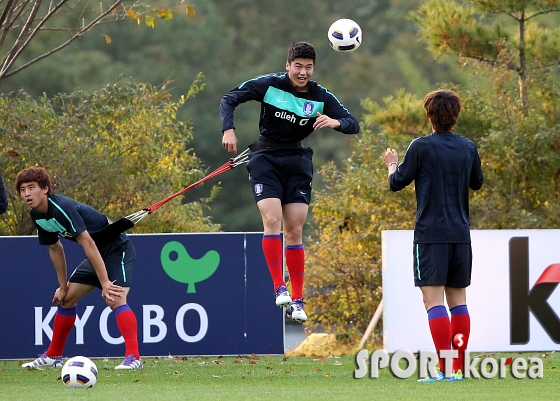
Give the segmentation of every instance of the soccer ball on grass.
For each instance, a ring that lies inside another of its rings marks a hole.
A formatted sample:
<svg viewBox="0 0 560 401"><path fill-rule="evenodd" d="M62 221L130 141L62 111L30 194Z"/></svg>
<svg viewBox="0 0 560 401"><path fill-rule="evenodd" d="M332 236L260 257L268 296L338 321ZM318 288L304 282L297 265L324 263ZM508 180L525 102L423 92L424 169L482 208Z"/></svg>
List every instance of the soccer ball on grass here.
<svg viewBox="0 0 560 401"><path fill-rule="evenodd" d="M362 32L360 26L354 21L350 19L339 19L331 25L328 31L328 37L331 47L335 50L341 52L350 52L355 50L360 46L362 39Z"/></svg>
<svg viewBox="0 0 560 401"><path fill-rule="evenodd" d="M75 356L75 357L68 359L64 365L61 372L61 377L64 384L69 388L87 388L91 387L96 383L98 371L94 362L88 358L83 356Z"/></svg>

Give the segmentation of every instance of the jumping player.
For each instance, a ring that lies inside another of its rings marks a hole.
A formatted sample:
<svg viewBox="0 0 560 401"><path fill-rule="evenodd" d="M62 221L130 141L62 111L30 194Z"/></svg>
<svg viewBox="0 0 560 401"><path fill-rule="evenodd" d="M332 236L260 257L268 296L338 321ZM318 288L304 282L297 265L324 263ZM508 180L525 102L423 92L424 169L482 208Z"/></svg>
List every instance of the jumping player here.
<svg viewBox="0 0 560 401"><path fill-rule="evenodd" d="M360 131L358 122L337 99L334 95L311 79L314 71L316 55L314 47L310 43L296 42L289 47L285 68L287 72L274 73L257 77L243 83L226 94L221 100L220 107L223 134L222 145L227 151L237 153L237 140L234 128L234 110L239 104L253 100L261 103L260 136L249 148L251 152L247 166L254 197L262 217L264 232L262 247L272 279L277 307L284 307L293 320L303 322L308 319L303 307L304 251L302 233L311 197L313 170L312 160L313 149L303 146L302 140L318 129L331 128L346 134L356 134ZM280 235L283 225L286 246L285 256L291 284L292 295L287 290L282 268L283 247Z"/></svg>
<svg viewBox="0 0 560 401"><path fill-rule="evenodd" d="M437 351L451 349L455 334L462 334L466 346L470 332L470 319L466 301L466 287L470 285L471 279L472 258L469 213L469 189L478 190L484 184L480 158L475 145L472 141L453 132L462 105L460 97L451 90L439 90L427 93L423 104L433 130L432 134L413 140L408 147L403 161L399 166L397 152L393 149L387 149L383 160L388 169L388 179L391 190L399 191L414 181L417 203L413 250L413 269L415 286L420 287L427 312L430 330ZM453 362L453 375L449 380L462 380L464 369L464 347ZM440 358L440 369L437 376L419 380L426 382L445 380L443 360ZM451 314L451 322L444 304L444 294Z"/></svg>
<svg viewBox="0 0 560 401"><path fill-rule="evenodd" d="M97 287L106 303L114 312L119 330L124 339L126 349L125 360L114 369L137 369L143 367L138 348L136 316L127 304L127 295L130 289L131 275L136 256L133 244L124 233L108 244L98 249L90 234L100 231L111 223L107 217L93 208L61 195L53 194L50 178L42 167L29 167L18 174L15 183L15 189L31 209L30 213L37 230L40 244L48 246L50 257L56 271L59 284L52 301L58 308L54 321L52 340L49 348L34 361L23 364L24 368L51 366L62 367L62 354L68 336L76 319L78 301ZM59 236L79 243L84 249L87 258L74 270L68 281L65 254Z"/></svg>

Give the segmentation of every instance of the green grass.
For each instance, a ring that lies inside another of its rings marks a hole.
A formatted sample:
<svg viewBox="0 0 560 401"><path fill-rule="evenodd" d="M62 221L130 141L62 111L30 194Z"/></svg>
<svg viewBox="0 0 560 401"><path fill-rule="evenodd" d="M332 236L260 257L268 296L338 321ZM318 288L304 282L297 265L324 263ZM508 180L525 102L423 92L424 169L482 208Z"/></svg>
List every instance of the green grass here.
<svg viewBox="0 0 560 401"><path fill-rule="evenodd" d="M540 379L514 379L509 371L506 379L470 379L460 382L416 383L417 376L406 379L395 379L386 368L382 371L379 379L364 378L358 380L353 378L356 367L353 356L330 357L278 356L199 357L178 358L144 358L144 368L138 371L115 371L113 367L121 361L114 359L95 359L99 372L97 384L91 389L66 389L60 378L60 369L49 368L37 370L22 369L19 361L0 361L0 400L7 400L127 400L229 400L285 400L289 401L310 400L455 400L554 400L559 398L560 382L560 353L528 353L492 354L494 358L539 356L544 362L544 377Z"/></svg>

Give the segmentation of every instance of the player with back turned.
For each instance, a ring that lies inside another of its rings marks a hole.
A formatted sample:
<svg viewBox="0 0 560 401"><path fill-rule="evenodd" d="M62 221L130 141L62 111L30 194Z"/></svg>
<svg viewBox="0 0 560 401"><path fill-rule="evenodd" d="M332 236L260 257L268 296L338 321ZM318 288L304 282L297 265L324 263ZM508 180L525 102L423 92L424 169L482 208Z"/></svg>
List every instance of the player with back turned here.
<svg viewBox="0 0 560 401"><path fill-rule="evenodd" d="M480 157L473 141L452 132L462 106L460 97L451 90L439 90L428 93L424 100L424 107L433 130L432 134L412 140L402 162L399 166L397 152L393 149L387 149L383 160L388 169L388 181L392 191L399 191L414 181L417 203L416 221L414 230L413 259L414 284L422 290L424 306L427 312L430 330L437 352L457 347L451 340L460 333L465 346L458 350L459 357L453 360L453 374L449 380L462 380L464 369L464 353L470 332L470 318L466 302L466 287L470 285L472 264L469 211L469 189L479 190L483 183ZM419 380L426 382L447 380L442 372L445 366L442 358L437 376ZM451 314L451 321L444 303L444 295Z"/></svg>
<svg viewBox="0 0 560 401"><path fill-rule="evenodd" d="M136 316L127 303L132 270L136 257L135 249L125 233L121 234L104 245L97 246L91 235L102 232L110 223L107 217L93 208L62 195L53 194L51 181L46 171L41 167L30 167L21 171L16 178L15 189L30 208L31 217L36 227L40 244L48 246L49 254L57 275L59 286L54 294L52 302L58 307L54 320L52 339L49 348L34 361L23 364L23 368L44 367L62 367L62 354L68 336L76 321L78 301L96 288L101 289L103 298L114 313L119 331L125 342L125 360L114 369L137 369L143 367L138 350L137 325ZM66 259L60 237L79 243L83 247L86 257L67 280L67 270Z"/></svg>
<svg viewBox="0 0 560 401"><path fill-rule="evenodd" d="M275 73L260 76L243 83L226 94L221 100L220 107L223 134L222 145L229 152L237 152L237 141L234 124L234 111L239 104L253 100L261 103L260 138L249 146L250 152L247 168L254 197L262 217L264 232L262 243L263 252L271 275L277 306L284 307L293 320L301 322L308 320L303 305L304 257L302 234L311 198L313 171L312 159L313 149L303 146L302 140L318 129L331 128L346 134L356 134L360 131L358 122L338 100L334 95L311 79L314 71L316 55L314 47L307 42L296 42L290 46L285 68L287 72ZM282 268L283 247L280 235L283 225L286 246L285 253L286 263L290 278L292 294L287 291Z"/></svg>

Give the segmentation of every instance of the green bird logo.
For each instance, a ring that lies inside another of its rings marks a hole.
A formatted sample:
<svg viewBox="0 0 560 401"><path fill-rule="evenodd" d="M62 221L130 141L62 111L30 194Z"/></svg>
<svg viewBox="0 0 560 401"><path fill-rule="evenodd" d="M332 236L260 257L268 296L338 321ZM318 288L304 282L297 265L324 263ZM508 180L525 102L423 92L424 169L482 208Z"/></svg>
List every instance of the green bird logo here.
<svg viewBox="0 0 560 401"><path fill-rule="evenodd" d="M180 242L174 241L166 243L162 250L160 256L162 266L167 275L176 281L188 284L187 293L196 293L195 284L209 278L218 268L220 261L220 256L218 252L214 250L210 250L202 257L198 259L193 259L188 253L184 246ZM171 259L174 252L176 257Z"/></svg>

